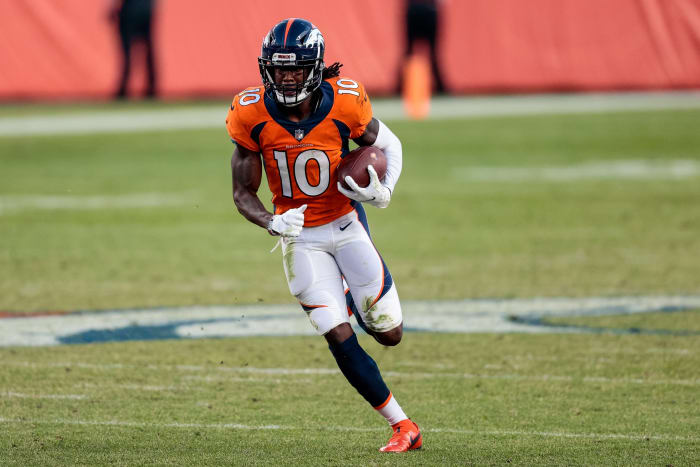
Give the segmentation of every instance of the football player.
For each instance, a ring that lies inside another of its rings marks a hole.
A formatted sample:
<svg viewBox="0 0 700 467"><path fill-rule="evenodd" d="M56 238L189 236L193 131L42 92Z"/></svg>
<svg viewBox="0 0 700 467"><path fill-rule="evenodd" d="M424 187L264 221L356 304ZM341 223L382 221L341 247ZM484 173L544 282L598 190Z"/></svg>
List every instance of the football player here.
<svg viewBox="0 0 700 467"><path fill-rule="evenodd" d="M359 324L380 343L387 346L397 345L402 337L402 312L395 284L389 270L372 242L362 202L381 208L387 208L402 167L402 144L387 126L373 116L369 98L362 84L339 73L340 63L324 66L324 39L319 29L305 19L289 18L275 25L264 38L258 64L263 86L249 87L235 96L226 119L227 129L236 146L231 160L234 204L245 218L281 239L284 268L290 291L297 299L317 332L324 336L341 371L350 383L392 426L394 432L389 442L379 451L398 452L421 448L422 438L419 427L408 418L386 385L375 362L360 346L349 322L349 316L354 313ZM373 145L382 149L387 158L387 173L381 182L372 167L368 167L371 183L363 189L350 177L345 177L350 191L337 184L337 165L347 152L350 138L361 146ZM263 167L273 196L274 213L269 212L258 197Z"/></svg>

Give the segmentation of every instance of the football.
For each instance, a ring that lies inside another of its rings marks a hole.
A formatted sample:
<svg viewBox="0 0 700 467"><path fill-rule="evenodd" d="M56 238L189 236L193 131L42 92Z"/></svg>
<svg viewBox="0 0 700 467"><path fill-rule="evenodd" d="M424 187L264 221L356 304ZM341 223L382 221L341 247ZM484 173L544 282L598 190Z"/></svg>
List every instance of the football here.
<svg viewBox="0 0 700 467"><path fill-rule="evenodd" d="M338 166L337 174L338 180L343 188L351 189L345 182L345 177L350 176L361 187L368 187L370 178L367 169L367 165L372 165L376 172L380 180L383 180L386 173L387 163L385 155L379 148L372 146L362 146L350 152L342 159Z"/></svg>

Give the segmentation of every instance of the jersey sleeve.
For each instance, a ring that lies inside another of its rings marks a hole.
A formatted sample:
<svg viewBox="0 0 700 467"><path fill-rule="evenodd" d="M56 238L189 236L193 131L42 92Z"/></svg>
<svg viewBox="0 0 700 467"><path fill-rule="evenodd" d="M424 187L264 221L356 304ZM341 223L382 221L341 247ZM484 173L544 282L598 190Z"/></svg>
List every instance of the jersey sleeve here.
<svg viewBox="0 0 700 467"><path fill-rule="evenodd" d="M253 115L249 115L249 112L244 112L243 107L239 102L240 95L236 95L231 105L226 118L226 127L231 140L235 143L255 152L260 152L259 144L252 138L251 133L256 122L252 119Z"/></svg>
<svg viewBox="0 0 700 467"><path fill-rule="evenodd" d="M350 138L354 139L362 136L373 116L371 103L368 95L363 85L355 80L343 77L336 80L334 84L336 91L336 97L339 102L344 122L350 130Z"/></svg>

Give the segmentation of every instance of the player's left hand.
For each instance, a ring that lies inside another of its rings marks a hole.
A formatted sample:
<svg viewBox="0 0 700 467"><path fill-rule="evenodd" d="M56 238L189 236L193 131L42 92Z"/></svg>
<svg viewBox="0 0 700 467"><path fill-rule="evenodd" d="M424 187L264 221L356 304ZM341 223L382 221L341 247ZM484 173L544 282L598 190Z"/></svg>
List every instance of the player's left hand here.
<svg viewBox="0 0 700 467"><path fill-rule="evenodd" d="M366 202L378 208L386 208L389 204L391 196L391 192L389 188L383 185L379 179L377 174L372 165L368 165L367 169L370 179L369 185L364 188L360 187L350 176L345 176L345 182L352 190L345 189L338 181L337 188L344 195L349 198L359 202Z"/></svg>

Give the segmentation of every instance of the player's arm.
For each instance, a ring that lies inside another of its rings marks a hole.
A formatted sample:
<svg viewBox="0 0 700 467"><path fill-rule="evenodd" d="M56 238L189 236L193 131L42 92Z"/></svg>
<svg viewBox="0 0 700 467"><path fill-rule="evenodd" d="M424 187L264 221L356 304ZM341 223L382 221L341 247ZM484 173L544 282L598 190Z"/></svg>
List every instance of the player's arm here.
<svg viewBox="0 0 700 467"><path fill-rule="evenodd" d="M262 161L259 153L256 153L244 147L237 145L233 153L231 161L233 192L233 196L234 202L239 212L249 221L266 229L272 217L272 213L268 212L257 194L260 186L262 174Z"/></svg>
<svg viewBox="0 0 700 467"><path fill-rule="evenodd" d="M375 170L372 166L368 167L370 182L368 186L364 188L358 186L351 177L346 177L346 182L352 190L346 190L338 183L338 190L346 196L360 202L367 202L379 208L384 208L388 206L389 202L402 168L402 150L400 141L387 126L376 118L372 118L361 136L352 140L361 146L368 146L373 145L381 149L387 159L387 171L383 181L379 180Z"/></svg>
<svg viewBox="0 0 700 467"><path fill-rule="evenodd" d="M274 215L265 208L257 193L260 186L262 175L262 162L260 154L237 144L231 159L233 194L234 202L239 212L249 221L268 230L271 235L292 236L299 236L303 226L305 205L295 209L291 209L280 215Z"/></svg>

